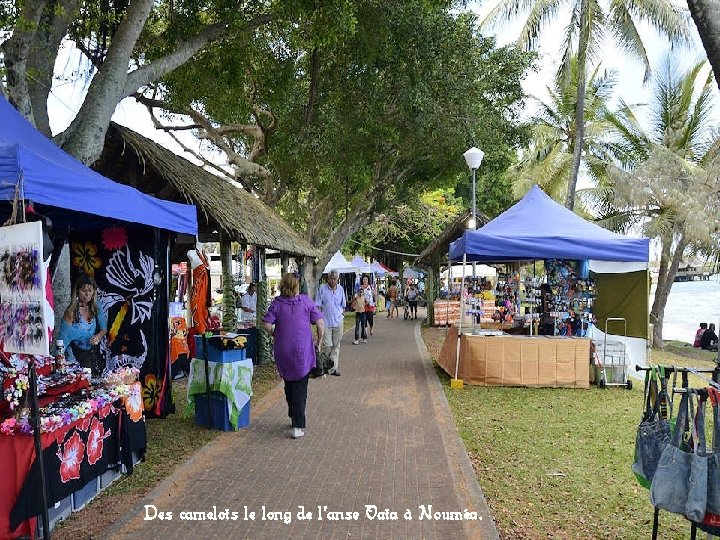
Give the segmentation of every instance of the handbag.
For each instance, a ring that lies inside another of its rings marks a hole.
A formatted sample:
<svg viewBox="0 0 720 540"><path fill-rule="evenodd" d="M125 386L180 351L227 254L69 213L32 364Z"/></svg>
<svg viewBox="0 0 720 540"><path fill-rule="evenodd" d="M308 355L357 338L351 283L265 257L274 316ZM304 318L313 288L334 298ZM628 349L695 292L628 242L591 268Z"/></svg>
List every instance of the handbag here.
<svg viewBox="0 0 720 540"><path fill-rule="evenodd" d="M632 469L638 479L639 483L644 487L649 488L653 479L662 452L670 440L670 424L667 418L667 404L669 400L667 390L667 381L664 376L664 370L660 370L661 386L659 393L657 389L658 372L654 366L646 372L644 396L645 394L643 417L637 430L635 446L635 454ZM666 414L660 413L662 408Z"/></svg>
<svg viewBox="0 0 720 540"><path fill-rule="evenodd" d="M697 524L698 528L705 532L716 536L720 536L720 391L711 387L706 389L712 405L713 417L713 441L712 452L709 457L708 466L708 495L706 513L702 522Z"/></svg>
<svg viewBox="0 0 720 540"><path fill-rule="evenodd" d="M704 422L704 399L699 401L694 421L689 419L689 412L692 408L692 394L686 391L681 400L674 432L670 441L662 452L650 489L650 499L654 507L683 515L692 521L701 522L705 516L708 497L708 457L706 453ZM690 431L690 438L685 442L685 434Z"/></svg>
<svg viewBox="0 0 720 540"><path fill-rule="evenodd" d="M100 377L105 369L105 359L100 350L99 345L94 345L88 350L80 348L73 341L70 345L74 355L81 367L91 369L91 376L94 378Z"/></svg>

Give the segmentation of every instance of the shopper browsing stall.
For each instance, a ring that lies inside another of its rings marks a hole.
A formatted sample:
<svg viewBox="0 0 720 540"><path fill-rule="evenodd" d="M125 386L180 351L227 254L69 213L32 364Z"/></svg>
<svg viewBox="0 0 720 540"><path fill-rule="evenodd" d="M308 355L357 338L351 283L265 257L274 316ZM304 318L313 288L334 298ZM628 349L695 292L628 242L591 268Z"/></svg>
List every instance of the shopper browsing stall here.
<svg viewBox="0 0 720 540"><path fill-rule="evenodd" d="M93 355L99 355L99 346L107 331L107 317L97 304L97 286L94 279L82 273L76 280L71 301L63 317L58 337L65 344L67 360L76 360L82 367L97 370L98 366L93 366ZM103 370L106 366L100 366Z"/></svg>

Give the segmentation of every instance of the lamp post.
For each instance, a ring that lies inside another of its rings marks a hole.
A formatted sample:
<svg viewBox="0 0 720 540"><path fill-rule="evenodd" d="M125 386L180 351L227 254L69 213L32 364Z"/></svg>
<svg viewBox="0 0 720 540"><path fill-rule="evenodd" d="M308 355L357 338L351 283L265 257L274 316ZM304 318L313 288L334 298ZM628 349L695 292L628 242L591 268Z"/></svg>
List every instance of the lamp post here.
<svg viewBox="0 0 720 540"><path fill-rule="evenodd" d="M476 171L481 164L484 157L484 152L478 148L472 147L463 154L467 165L472 170L472 212L471 223L469 228L476 229L477 227L476 202Z"/></svg>

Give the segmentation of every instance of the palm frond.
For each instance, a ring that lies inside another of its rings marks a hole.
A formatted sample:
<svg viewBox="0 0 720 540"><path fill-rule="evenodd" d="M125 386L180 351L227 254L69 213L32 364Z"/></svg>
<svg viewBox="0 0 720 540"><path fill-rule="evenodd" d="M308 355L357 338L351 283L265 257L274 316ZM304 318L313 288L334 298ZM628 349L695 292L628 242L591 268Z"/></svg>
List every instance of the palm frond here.
<svg viewBox="0 0 720 540"><path fill-rule="evenodd" d="M623 0L611 0L609 7L609 14L608 21L612 33L616 41L620 48L631 56L641 62L645 69L644 82L648 81L651 75L651 69L646 49L637 29L637 27L631 15L628 10L628 3Z"/></svg>
<svg viewBox="0 0 720 540"><path fill-rule="evenodd" d="M539 38L544 27L557 15L564 0L535 0L531 5L526 21L517 40L518 47L523 50L533 50L537 48Z"/></svg>

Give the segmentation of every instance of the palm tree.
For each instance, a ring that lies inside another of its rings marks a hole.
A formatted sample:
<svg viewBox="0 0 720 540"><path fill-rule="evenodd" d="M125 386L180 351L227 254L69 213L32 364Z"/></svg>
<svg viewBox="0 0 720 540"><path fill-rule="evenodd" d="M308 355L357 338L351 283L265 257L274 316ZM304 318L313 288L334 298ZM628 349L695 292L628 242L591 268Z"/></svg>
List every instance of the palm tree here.
<svg viewBox="0 0 720 540"><path fill-rule="evenodd" d="M651 130L644 130L631 108L623 103L617 112L607 115L607 119L613 126L615 138L611 145L615 163L608 168L613 183L595 190L596 202L603 210L604 224L610 228L625 229L639 225L646 236L658 239L661 247L658 281L650 318L654 324L653 339L662 348L662 330L665 306L680 262L689 253L718 253L720 234L720 139L711 121L713 75L706 78L699 92L695 90L707 62L701 62L686 72L679 72L670 62L666 65L656 83L651 104Z"/></svg>
<svg viewBox="0 0 720 540"><path fill-rule="evenodd" d="M530 146L521 153L519 162L514 168L513 175L516 179L514 185L516 197L526 193L532 184L538 184L554 199L563 200L567 192L568 181L574 153L575 140L573 136L576 122L575 103L577 93L578 63L574 57L570 62L571 76L569 80L557 73L552 87L548 89L550 101L544 102L536 97L539 104L539 113L531 120L532 130ZM609 102L616 82L616 74L612 71L601 71L598 66L586 82L584 123L586 127L586 136L583 140L586 171L597 184L605 175L609 150L605 134L609 126L605 119Z"/></svg>
<svg viewBox="0 0 720 540"><path fill-rule="evenodd" d="M718 86L720 89L720 4L715 0L687 0L689 10L696 25L702 42L711 65L713 69Z"/></svg>
<svg viewBox="0 0 720 540"><path fill-rule="evenodd" d="M482 24L511 20L523 13L529 12L517 43L518 47L528 50L536 48L543 28L567 6L571 11L570 21L564 33L563 56L560 71L565 77L569 77L570 59L577 54L578 69L577 90L575 105L575 122L573 152L565 204L570 209L574 208L576 188L585 133L584 111L586 67L596 60L607 34L612 35L620 47L632 57L638 59L645 67L646 81L650 74L647 52L642 42L635 21L643 20L649 22L673 43L687 40L689 25L687 15L671 0L610 0L606 3L599 0L501 0Z"/></svg>

